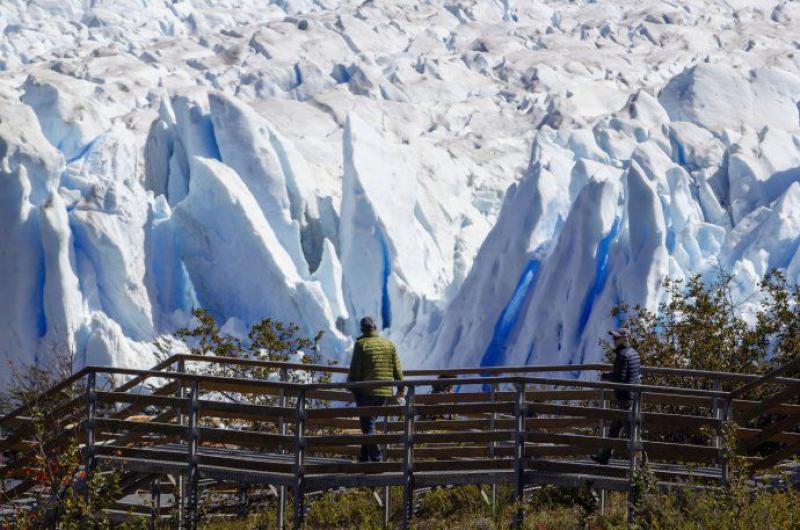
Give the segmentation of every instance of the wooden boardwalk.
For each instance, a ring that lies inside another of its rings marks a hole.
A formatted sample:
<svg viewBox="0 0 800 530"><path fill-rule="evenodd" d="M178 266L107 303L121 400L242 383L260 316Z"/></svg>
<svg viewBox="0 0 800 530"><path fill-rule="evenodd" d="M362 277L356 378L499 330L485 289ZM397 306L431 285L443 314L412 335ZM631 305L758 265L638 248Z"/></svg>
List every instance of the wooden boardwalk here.
<svg viewBox="0 0 800 530"><path fill-rule="evenodd" d="M788 378L800 365L799 360L763 376L645 367L645 375L667 377L675 386L627 385L596 381L598 372L609 370L609 365L538 366L406 371L407 400L403 406L352 407L352 390L386 383L343 383L345 368L176 354L150 370L88 366L41 396L49 414L37 420L24 407L0 419L3 453L16 455L0 469L9 502L24 502L37 486L20 473L34 455L34 421L46 421L54 427L54 447L77 435L87 470L119 468L126 497L116 507L119 517L131 510L157 518L176 511L181 528L195 528L199 511L241 510L253 491L277 501L282 528L288 501L294 505L293 528L302 527L309 497L320 491L344 488L379 488L387 526L390 513L388 487L403 487L402 527L412 527L414 497L429 487L471 484L485 486L492 496L498 484L508 484L520 500L528 487L543 485L589 487L603 494L608 490L628 491L633 475L645 457L661 487L715 487L727 479L728 462L723 437L724 426L731 424L738 448L756 471L777 467L800 452L800 379ZM265 375L263 380L207 375L208 368L258 367ZM381 444L387 457L383 462L361 463L356 460L362 443ZM442 371L457 377L460 392L433 394L429 391ZM614 390L635 390L632 410L613 409ZM365 437L358 428L358 415L380 416L378 433ZM614 420L625 422L624 439L608 438L607 425ZM614 458L605 466L587 458L604 448L613 449ZM333 383L302 383L311 373L331 375ZM129 378L123 385L104 384L112 378Z"/></svg>

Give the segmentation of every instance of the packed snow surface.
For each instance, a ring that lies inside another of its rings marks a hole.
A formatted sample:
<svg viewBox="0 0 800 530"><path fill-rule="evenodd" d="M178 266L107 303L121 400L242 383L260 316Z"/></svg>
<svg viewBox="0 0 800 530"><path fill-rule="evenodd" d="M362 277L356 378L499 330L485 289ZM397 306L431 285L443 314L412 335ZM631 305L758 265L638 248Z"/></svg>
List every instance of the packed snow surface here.
<svg viewBox="0 0 800 530"><path fill-rule="evenodd" d="M206 307L235 334L265 316L298 323L309 337L323 329L322 352L332 358L346 359L361 315L370 314L397 343L406 366L440 366L593 362L602 356L597 342L614 323L609 311L620 300L654 309L662 298L661 278L730 271L744 300L767 270L780 266L794 282L800 275L800 2L783 0L572 0L467 0L412 2L389 0L3 0L0 7L0 355L46 367L61 350L72 349L79 364L151 365L154 340L190 322L192 308Z"/></svg>

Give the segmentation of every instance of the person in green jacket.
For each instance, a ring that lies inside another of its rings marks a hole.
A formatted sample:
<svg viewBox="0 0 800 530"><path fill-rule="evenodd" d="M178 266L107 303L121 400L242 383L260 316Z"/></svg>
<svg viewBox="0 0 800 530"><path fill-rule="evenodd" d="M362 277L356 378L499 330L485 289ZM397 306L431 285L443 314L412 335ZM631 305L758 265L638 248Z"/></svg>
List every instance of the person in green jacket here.
<svg viewBox="0 0 800 530"><path fill-rule="evenodd" d="M367 316L360 320L361 335L355 343L347 380L348 382L371 381L382 381L403 380L403 375L399 358L394 344L389 340L379 336L376 323L371 317ZM382 386L366 389L359 389L353 391L357 407L378 406L385 406L393 396L393 386ZM377 444L366 444L362 446L359 462L382 461L381 452ZM366 435L375 434L376 416L364 416L359 418L362 433ZM398 401L402 401L404 394L404 387L399 387L395 397Z"/></svg>

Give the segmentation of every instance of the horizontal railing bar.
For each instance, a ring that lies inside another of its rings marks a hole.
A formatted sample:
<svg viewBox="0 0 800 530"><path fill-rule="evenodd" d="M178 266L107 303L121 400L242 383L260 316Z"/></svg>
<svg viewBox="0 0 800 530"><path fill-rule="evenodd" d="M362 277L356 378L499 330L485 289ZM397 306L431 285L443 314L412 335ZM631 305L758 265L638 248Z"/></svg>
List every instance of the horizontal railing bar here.
<svg viewBox="0 0 800 530"><path fill-rule="evenodd" d="M772 407L771 412L775 414L793 414L796 412L800 411L800 405L785 403L781 403ZM762 402L749 400L733 400L733 405L736 410L741 412L746 413L755 408ZM741 418L737 418L736 421L740 422Z"/></svg>
<svg viewBox="0 0 800 530"><path fill-rule="evenodd" d="M491 392L450 392L446 393L416 394L415 399L416 403L432 404L478 402L492 401ZM539 400L588 400L601 398L601 391L596 389L587 390L532 390L525 393L526 399L530 401ZM516 392L506 391L499 391L494 394L496 401L513 401Z"/></svg>
<svg viewBox="0 0 800 530"><path fill-rule="evenodd" d="M5 439L0 443L0 447L7 444L10 446L31 434L35 432L36 424L55 421L57 423L62 422L66 419L75 419L73 414L67 414L72 411L74 413L80 404L83 413L83 408L82 404L86 395L80 395L72 399L55 407L54 409L45 411L43 417L16 416L15 421L22 424L19 428L15 429L12 434Z"/></svg>
<svg viewBox="0 0 800 530"><path fill-rule="evenodd" d="M220 413L224 413L228 417L247 419L258 418L294 418L295 412L293 408L208 400L198 400L199 411L202 416L213 416ZM97 392L97 398L99 402L108 404L121 403L127 403L141 405L165 406L179 408L185 411L189 403L189 399L169 396L141 394L133 394L114 392Z"/></svg>
<svg viewBox="0 0 800 530"><path fill-rule="evenodd" d="M94 422L95 429L116 432L129 431L148 434L155 434L171 436L185 436L187 431L186 427L175 424L149 421L143 422L111 418L95 418L90 421Z"/></svg>
<svg viewBox="0 0 800 530"><path fill-rule="evenodd" d="M165 371L147 370L118 367L90 366L85 369L97 373L108 374L131 375L135 376L140 375L150 378L154 378L171 379L190 382L194 381L214 383L212 382L220 382L237 383L243 385L247 385L266 388L272 388L283 390L296 391L313 385L264 380L258 380L212 375L206 375L189 373Z"/></svg>
<svg viewBox="0 0 800 530"><path fill-rule="evenodd" d="M360 434L334 435L322 435L304 436L303 439L307 447L312 448L327 447L356 444L395 444L403 442L403 435L399 433L395 434L387 433L389 434L376 434L364 435ZM291 442L294 443L294 437Z"/></svg>
<svg viewBox="0 0 800 530"><path fill-rule="evenodd" d="M95 391L98 402L106 404L124 403L148 406L148 405L159 406L168 406L185 408L189 400L185 398L178 398L173 396L152 394L146 394L112 391Z"/></svg>
<svg viewBox="0 0 800 530"><path fill-rule="evenodd" d="M342 366L284 362L282 361L266 361L254 359L246 359L230 357L213 356L186 354L178 354L175 358L187 361L220 364L232 364L244 366L252 366L268 368L311 371L335 373L348 373L349 368Z"/></svg>
<svg viewBox="0 0 800 530"><path fill-rule="evenodd" d="M473 414L484 414L493 412L511 414L514 412L514 402L501 402L503 401L492 402L488 401L483 403L448 404L436 405L415 405L414 410L419 414L425 416L431 416L449 414L460 414L464 415Z"/></svg>
<svg viewBox="0 0 800 530"><path fill-rule="evenodd" d="M683 369L677 368L650 366L643 366L642 371L644 375L662 375L678 377L717 379L721 381L735 381L739 382L748 381L756 381L763 377L761 374L751 374L736 372L725 372L705 370ZM776 378L775 381L782 384L790 384L796 382L800 382L800 379L788 378Z"/></svg>
<svg viewBox="0 0 800 530"><path fill-rule="evenodd" d="M612 365L604 363L586 363L588 364L537 365L454 368L410 369L403 372L408 377L429 376L437 376L441 374L456 375L483 374L518 374L548 372L605 371L612 370ZM259 366L278 369L282 368L311 371L346 374L349 370L346 366L296 363L250 359L241 359L229 357L194 355L190 354L177 354L169 358L171 362L181 359L192 361L222 364L237 364L245 366ZM648 366L643 366L642 370L645 375L654 374L684 377L716 379L732 381L756 381L763 377L761 374L748 374L744 373ZM796 379L784 379L776 378L777 382L788 383L800 381Z"/></svg>
<svg viewBox="0 0 800 530"><path fill-rule="evenodd" d="M43 399L51 396L66 388L79 380L91 371L92 371L92 367L85 367L51 387L39 395L38 399ZM0 426L4 426L13 421L16 416L28 412L28 405L22 405L0 418Z"/></svg>
<svg viewBox="0 0 800 530"><path fill-rule="evenodd" d="M202 442L220 442L240 445L259 444L274 446L284 446L288 447L294 444L294 437L290 435L284 435L254 431L240 430L206 427L196 427ZM92 420L97 428L113 432L130 431L142 433L184 437L187 432L187 427L175 424L152 422L143 422L106 418L97 418Z"/></svg>
<svg viewBox="0 0 800 530"><path fill-rule="evenodd" d="M458 443L504 441L509 441L513 440L514 430L495 430L493 431L458 431L442 433L415 433L413 436L414 443Z"/></svg>
<svg viewBox="0 0 800 530"><path fill-rule="evenodd" d="M394 462L338 462L314 464L308 464L304 465L304 470L308 475L321 474L351 474L374 473L396 473L402 471L402 462L396 461Z"/></svg>
<svg viewBox="0 0 800 530"><path fill-rule="evenodd" d="M770 441L785 443L793 443L800 440L800 432L795 432L783 430L783 431L775 433L770 436ZM736 430L736 438L739 440L748 440L762 432L761 430L748 428L738 427Z"/></svg>
<svg viewBox="0 0 800 530"><path fill-rule="evenodd" d="M341 407L317 408L307 409L306 414L309 419L334 418L340 419L351 418L359 416L400 416L403 411L403 407L394 405L392 406L376 406L354 407Z"/></svg>
<svg viewBox="0 0 800 530"><path fill-rule="evenodd" d="M148 377L138 376L127 381L113 390L119 392L124 392L136 386L144 381ZM179 354L168 357L149 369L153 371L159 371L175 363L181 355Z"/></svg>
<svg viewBox="0 0 800 530"><path fill-rule="evenodd" d="M800 395L800 384L796 384L789 386L780 392L763 400L753 407L737 416L737 421L744 422L757 417L762 414L770 412L787 401Z"/></svg>
<svg viewBox="0 0 800 530"><path fill-rule="evenodd" d="M476 374L483 375L514 374L557 372L592 371L603 371L611 368L611 366L606 364L583 364L579 365L532 365L512 366L460 368L422 369L403 370L405 375L416 377L421 376L437 376L442 374L453 375L472 375Z"/></svg>
<svg viewBox="0 0 800 530"><path fill-rule="evenodd" d="M215 414L224 413L228 417L234 418L239 417L243 419L262 418L294 418L295 414L295 409L288 407L261 405L205 400L198 400L199 411L202 416L214 416Z"/></svg>
<svg viewBox="0 0 800 530"><path fill-rule="evenodd" d="M455 380L459 385L504 384L528 383L546 385L613 390L621 390L635 392L657 392L663 394L727 398L730 393L719 391L650 385L620 383L604 381L590 381L574 379L516 376L500 378L493 377L481 378L466 378ZM369 381L353 383L320 383L307 385L306 388L347 388L351 390L363 390L380 387L430 386L443 384L441 379L412 380L406 379L391 381Z"/></svg>
<svg viewBox="0 0 800 530"><path fill-rule="evenodd" d="M86 368L97 373L139 375L147 375L153 377L176 379L183 381L215 382L255 388L275 388L295 392L301 389L308 391L330 389L366 390L381 387L429 386L443 383L440 379L381 381L370 381L347 383L319 383L303 384L194 374L188 373L168 372L112 367L93 367ZM458 380L458 384L504 384L527 383L569 387L635 391L650 391L665 394L727 398L729 392L647 385L637 385L603 381L591 381L571 379L512 376L508 377L464 378Z"/></svg>
<svg viewBox="0 0 800 530"><path fill-rule="evenodd" d="M769 371L765 374L759 376L750 382L735 390L731 394L731 398L736 398L745 394L749 391L771 381L776 380L778 376L793 370L796 369L800 369L800 358L796 358L788 363Z"/></svg>
<svg viewBox="0 0 800 530"><path fill-rule="evenodd" d="M606 370L612 366L605 364L597 363L595 364L569 365L530 365L499 367L458 368L426 369L414 369L404 370L404 374L411 377L431 375L437 376L443 373L454 375L481 374L529 373L544 372L562 372ZM267 368L298 370L346 374L350 369L345 366L296 363L227 357L186 354L178 354L174 356L174 360L182 359L188 361L222 364L236 364L244 366L255 366Z"/></svg>

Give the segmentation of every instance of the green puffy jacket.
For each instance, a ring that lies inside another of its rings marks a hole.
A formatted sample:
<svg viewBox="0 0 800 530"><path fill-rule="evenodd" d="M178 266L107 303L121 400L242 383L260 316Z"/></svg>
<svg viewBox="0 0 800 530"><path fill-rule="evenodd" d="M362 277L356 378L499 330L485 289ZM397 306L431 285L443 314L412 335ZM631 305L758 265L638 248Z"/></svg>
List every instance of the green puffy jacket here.
<svg viewBox="0 0 800 530"><path fill-rule="evenodd" d="M357 339L354 349L348 376L348 382L371 381L389 381L403 379L403 374L395 346L390 340L380 337L376 331L362 336ZM362 390L358 391L365 395L385 396L389 397L393 395L393 387L386 386Z"/></svg>

